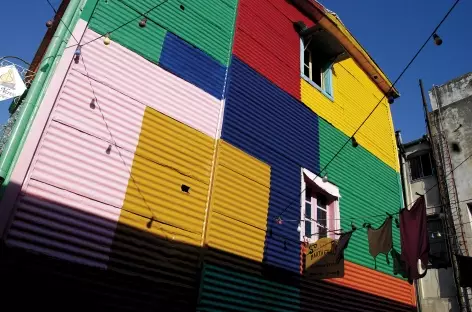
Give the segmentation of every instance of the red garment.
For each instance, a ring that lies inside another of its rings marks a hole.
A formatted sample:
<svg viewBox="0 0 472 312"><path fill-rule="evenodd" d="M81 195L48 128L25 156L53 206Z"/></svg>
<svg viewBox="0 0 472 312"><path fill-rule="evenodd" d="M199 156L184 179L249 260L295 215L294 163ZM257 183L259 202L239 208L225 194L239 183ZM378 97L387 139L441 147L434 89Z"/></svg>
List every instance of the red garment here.
<svg viewBox="0 0 472 312"><path fill-rule="evenodd" d="M406 273L409 280L413 280L425 277L426 271L420 275L418 271L418 258L426 266L428 262L428 256L430 248L427 227L427 222L425 202L424 196L420 196L416 201L411 210L403 209L400 213L400 228L401 250L401 260L405 262Z"/></svg>

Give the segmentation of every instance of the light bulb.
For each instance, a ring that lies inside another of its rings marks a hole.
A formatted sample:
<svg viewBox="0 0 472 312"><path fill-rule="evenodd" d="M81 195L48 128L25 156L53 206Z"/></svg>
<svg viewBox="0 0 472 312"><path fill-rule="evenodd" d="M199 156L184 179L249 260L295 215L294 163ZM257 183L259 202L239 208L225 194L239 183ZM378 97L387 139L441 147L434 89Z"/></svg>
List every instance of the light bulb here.
<svg viewBox="0 0 472 312"><path fill-rule="evenodd" d="M142 28L143 28L145 27L147 22L147 18L145 17L139 22L139 26Z"/></svg>
<svg viewBox="0 0 472 312"><path fill-rule="evenodd" d="M388 95L388 102L389 104L393 104L394 102L394 97L390 95L389 97Z"/></svg>
<svg viewBox="0 0 472 312"><path fill-rule="evenodd" d="M301 230L301 224L299 224L297 228L297 230L300 234Z"/></svg>
<svg viewBox="0 0 472 312"><path fill-rule="evenodd" d="M51 20L49 20L46 22L46 26L47 28L51 28L53 25L54 21L52 18Z"/></svg>
<svg viewBox="0 0 472 312"><path fill-rule="evenodd" d="M438 34L437 36L436 32L434 35L433 33L433 39L436 45L439 46L441 45L443 41L442 40L439 36Z"/></svg>
<svg viewBox="0 0 472 312"><path fill-rule="evenodd" d="M327 182L329 181L327 173L322 179L322 181L326 183Z"/></svg>
<svg viewBox="0 0 472 312"><path fill-rule="evenodd" d="M104 43L105 45L109 45L111 42L110 37L109 39L109 34L107 33L104 38Z"/></svg>
<svg viewBox="0 0 472 312"><path fill-rule="evenodd" d="M442 237L442 234L439 232L437 232L437 237Z"/></svg>
<svg viewBox="0 0 472 312"><path fill-rule="evenodd" d="M358 145L358 143L355 137L352 137L352 145L353 147L357 147Z"/></svg>

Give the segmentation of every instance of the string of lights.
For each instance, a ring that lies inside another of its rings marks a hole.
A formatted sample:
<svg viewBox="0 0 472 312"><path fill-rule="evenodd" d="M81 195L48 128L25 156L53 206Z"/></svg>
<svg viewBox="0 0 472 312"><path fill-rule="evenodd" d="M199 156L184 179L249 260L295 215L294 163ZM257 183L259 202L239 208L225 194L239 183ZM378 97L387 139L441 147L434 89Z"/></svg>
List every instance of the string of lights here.
<svg viewBox="0 0 472 312"><path fill-rule="evenodd" d="M379 105L386 95L384 95L380 102L376 105L372 111L349 139L344 144L341 148L331 159L320 172L320 174L325 171L331 162L337 157L342 150L349 142L349 141L353 140L354 136L364 124L367 120L373 113ZM117 28L88 42L81 45L79 43L74 37L78 45L74 45L80 47L99 39L103 37L109 38L109 34L118 29L125 26L134 21L138 18L147 14L169 0L165 0L164 2L160 3L146 12L131 20ZM390 90L392 90L395 85L398 81L403 75L419 54L426 44L426 42L420 49L414 57L400 75L397 79L392 85ZM352 220L370 218L381 217L386 215L384 213L380 215L360 216L356 216L356 218L349 218ZM140 216L148 219L152 222L155 221L163 223L159 221L153 216L151 218L144 216ZM453 8L451 9L441 23L437 26L435 30L437 30L442 23L452 10ZM144 17L145 19L141 20L143 23L140 22L139 27L145 27L141 25L144 24L147 19L148 18ZM428 41L432 36L436 43L435 31L434 34L428 37ZM334 230L325 230L331 232L342 231L342 229L338 229ZM115 141L110 131L111 137L115 146L117 146ZM103 114L100 108L99 108L105 123L107 123ZM96 100L98 105L98 100L96 97L95 92L93 92ZM153 212L148 205L148 208L153 215ZM85 63L82 55L82 59L85 68ZM138 185L135 183L138 190L140 192ZM285 210L278 216L281 216L286 210ZM457 0L454 6L460 1ZM304 190L299 194L301 195L305 190ZM256 227L254 225L248 224L248 225ZM89 77L88 72L86 69L87 75ZM430 188L425 194L431 190ZM318 233L311 233L314 235ZM106 41L103 42L107 45ZM109 130L108 124L107 129ZM143 198L145 200L144 195Z"/></svg>
<svg viewBox="0 0 472 312"><path fill-rule="evenodd" d="M432 33L430 34L422 45L405 67L400 74L392 84L388 92L384 95L354 132L350 137L327 163L324 168L320 170L320 174L324 172L332 162L341 152L347 144L351 141L356 145L355 136L362 127L372 115L382 102L388 94L388 101L391 105L394 100L393 96L390 93L398 82L403 76L425 47L432 37L437 46L442 44L442 39L437 35L437 31L444 22L460 1L461 0L456 0L440 22L434 29ZM277 216L280 217L290 208L291 204L290 204ZM304 188L299 195L301 195L305 190Z"/></svg>

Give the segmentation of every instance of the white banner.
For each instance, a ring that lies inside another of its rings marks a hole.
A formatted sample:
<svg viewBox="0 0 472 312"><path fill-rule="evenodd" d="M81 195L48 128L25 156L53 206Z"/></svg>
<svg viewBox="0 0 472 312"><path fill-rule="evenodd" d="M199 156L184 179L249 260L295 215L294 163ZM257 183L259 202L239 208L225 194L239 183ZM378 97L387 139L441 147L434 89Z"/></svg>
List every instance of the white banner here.
<svg viewBox="0 0 472 312"><path fill-rule="evenodd" d="M26 88L26 87L17 69L13 64L8 66L2 67L0 69L0 101L6 100L12 98L22 95Z"/></svg>

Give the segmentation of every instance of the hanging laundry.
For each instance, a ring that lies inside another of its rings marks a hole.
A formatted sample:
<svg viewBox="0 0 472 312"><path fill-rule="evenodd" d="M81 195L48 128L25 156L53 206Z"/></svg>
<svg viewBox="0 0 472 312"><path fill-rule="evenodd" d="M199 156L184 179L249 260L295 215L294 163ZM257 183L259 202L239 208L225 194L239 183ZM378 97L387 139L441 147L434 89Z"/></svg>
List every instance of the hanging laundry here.
<svg viewBox="0 0 472 312"><path fill-rule="evenodd" d="M352 231L346 232L341 234L337 244L335 256L336 258L336 263L339 263L340 260L344 258L344 250L348 247L349 241L354 231L353 229Z"/></svg>
<svg viewBox="0 0 472 312"><path fill-rule="evenodd" d="M389 263L388 256L389 253L392 248L393 244L392 235L392 218L388 216L384 223L377 229L373 229L370 225L367 230L369 246L369 251L373 258L374 258L375 268L377 268L376 263L376 258L379 253L385 254L387 263Z"/></svg>
<svg viewBox="0 0 472 312"><path fill-rule="evenodd" d="M468 257L464 256L456 255L457 263L458 261L459 275L459 283L461 287L472 287L472 257Z"/></svg>
<svg viewBox="0 0 472 312"><path fill-rule="evenodd" d="M401 260L401 254L396 251L393 247L390 252L393 260L393 274L402 276L403 278L407 278L406 266L405 262ZM412 281L409 280L409 283L412 284Z"/></svg>
<svg viewBox="0 0 472 312"><path fill-rule="evenodd" d="M427 227L427 222L425 202L424 196L420 196L416 201L411 210L403 209L400 213L400 235L402 252L401 253L401 259L405 262L407 275L409 280L415 280L424 277L427 271L426 267L428 262L428 255L430 248Z"/></svg>

